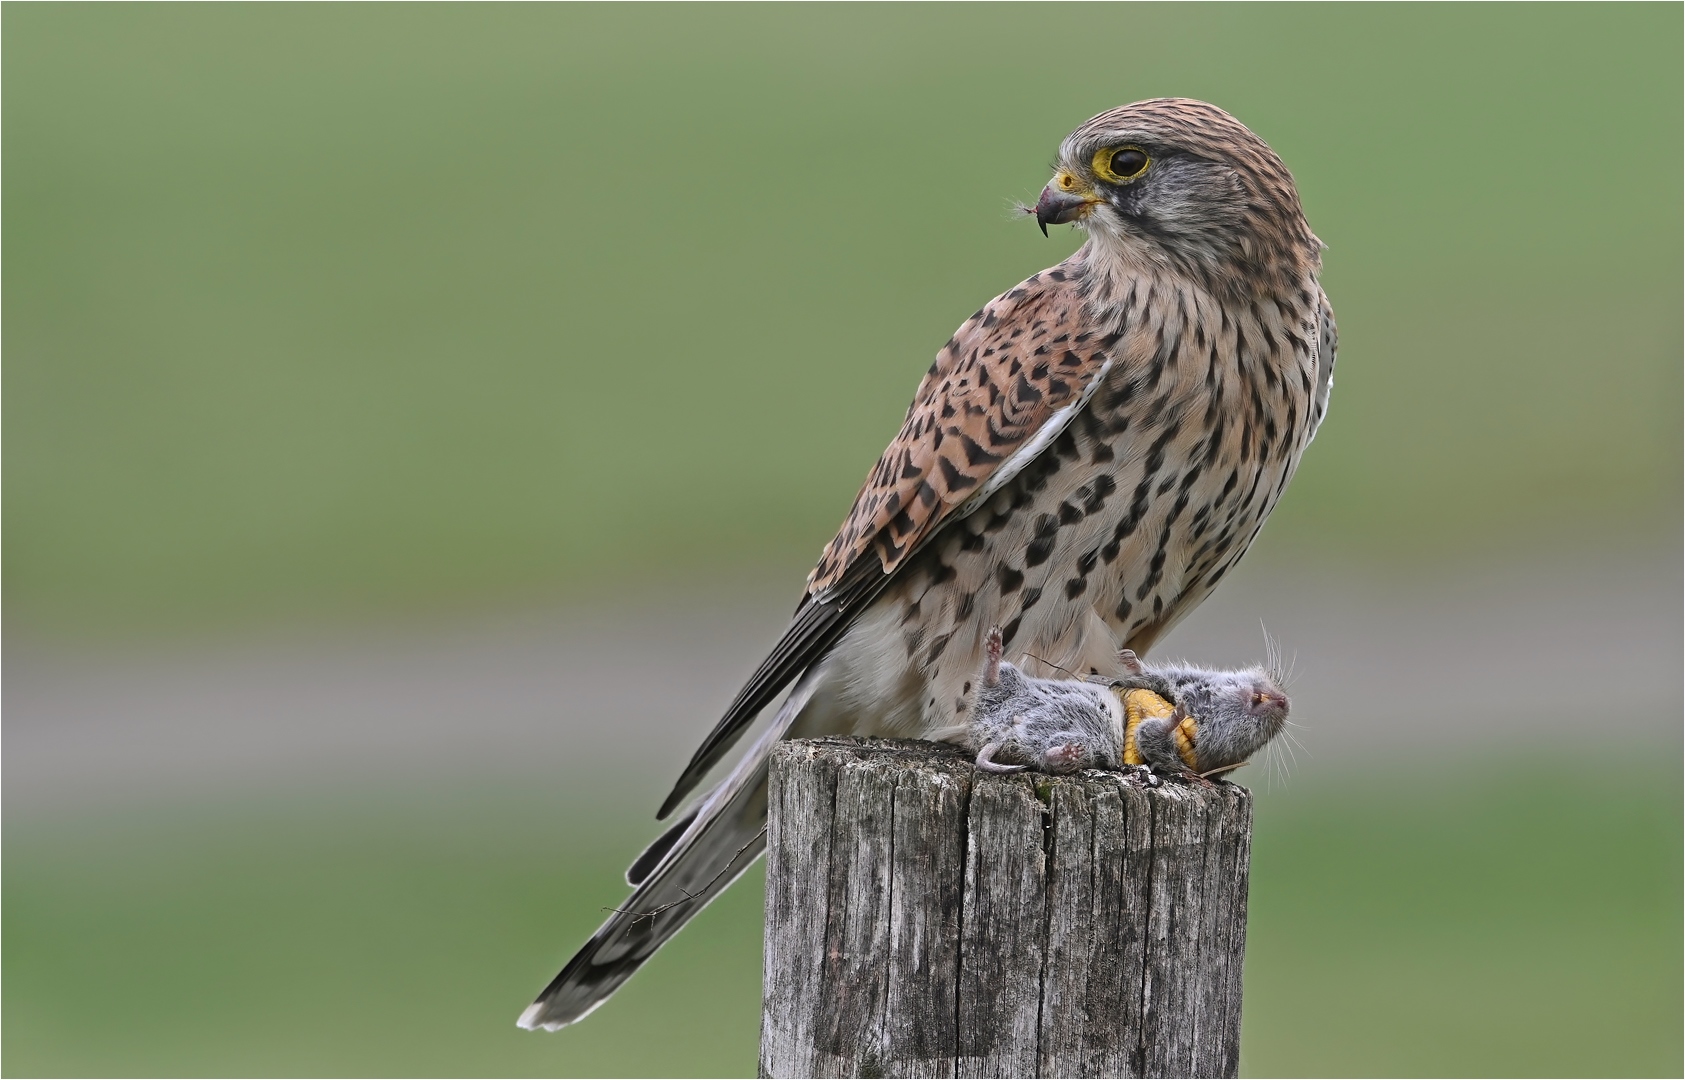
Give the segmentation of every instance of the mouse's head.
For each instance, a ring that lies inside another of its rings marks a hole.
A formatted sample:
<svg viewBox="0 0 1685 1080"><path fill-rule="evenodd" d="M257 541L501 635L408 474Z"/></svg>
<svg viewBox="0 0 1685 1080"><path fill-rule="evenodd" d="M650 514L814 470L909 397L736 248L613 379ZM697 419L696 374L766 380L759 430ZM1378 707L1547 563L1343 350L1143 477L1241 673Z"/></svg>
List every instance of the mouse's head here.
<svg viewBox="0 0 1685 1080"><path fill-rule="evenodd" d="M1199 764L1202 771L1241 764L1260 751L1285 728L1289 711L1289 699L1277 681L1265 668L1251 668L1235 671L1210 673L1207 677L1190 681L1184 688L1178 704L1197 719Z"/></svg>
<svg viewBox="0 0 1685 1080"><path fill-rule="evenodd" d="M1289 697L1270 672L1263 669L1254 669L1242 674L1240 692L1243 698L1243 707L1249 716L1261 724L1270 726L1273 734L1285 723L1290 707Z"/></svg>

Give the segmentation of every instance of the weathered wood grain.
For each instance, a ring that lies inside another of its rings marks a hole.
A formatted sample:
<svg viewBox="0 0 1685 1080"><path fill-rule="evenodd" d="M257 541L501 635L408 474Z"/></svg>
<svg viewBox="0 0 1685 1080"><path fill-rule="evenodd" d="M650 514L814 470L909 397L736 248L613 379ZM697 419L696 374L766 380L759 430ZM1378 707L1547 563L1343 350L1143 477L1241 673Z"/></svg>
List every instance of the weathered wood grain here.
<svg viewBox="0 0 1685 1080"><path fill-rule="evenodd" d="M806 1066L817 1042L818 1003L825 973L811 958L824 955L828 905L807 895L816 876L828 886L836 780L835 769L800 767L799 756L817 757L819 750L808 744L789 743L779 748L783 767L771 769L769 780L769 829L767 843L766 925L770 931L763 936L763 1015L760 1070L762 1075L785 1076L819 1075ZM802 822L815 823L811 830L797 827Z"/></svg>
<svg viewBox="0 0 1685 1080"><path fill-rule="evenodd" d="M1025 978L1025 973L1041 972L1046 936L1046 844L1049 839L1046 812L1030 776L986 776L974 781L969 808L965 889L962 904L961 965L959 974L958 1055L955 1074L962 1077L1019 1077L1036 1075L1040 1001L1040 978Z"/></svg>
<svg viewBox="0 0 1685 1080"><path fill-rule="evenodd" d="M894 907L890 932L890 972L887 1001L885 1059L900 1076L953 1077L953 1049L957 1044L960 944L966 859L966 818L971 782L971 765L963 759L948 759L902 770L897 784L893 834L892 890Z"/></svg>
<svg viewBox="0 0 1685 1080"><path fill-rule="evenodd" d="M1039 1076L1139 1076L1140 1050L1133 1019L1140 1016L1145 954L1143 930L1151 852L1151 810L1146 794L1134 786L1115 781L1092 786L1060 780L1052 789L1055 833L1054 870L1050 883L1049 960L1042 974L1043 992Z"/></svg>
<svg viewBox="0 0 1685 1080"><path fill-rule="evenodd" d="M771 766L761 1076L1234 1076L1237 1070L1251 816L1251 795L1236 786L1143 785L1138 777L1096 773L1075 777L979 775L963 751L921 742L833 738L780 744Z"/></svg>

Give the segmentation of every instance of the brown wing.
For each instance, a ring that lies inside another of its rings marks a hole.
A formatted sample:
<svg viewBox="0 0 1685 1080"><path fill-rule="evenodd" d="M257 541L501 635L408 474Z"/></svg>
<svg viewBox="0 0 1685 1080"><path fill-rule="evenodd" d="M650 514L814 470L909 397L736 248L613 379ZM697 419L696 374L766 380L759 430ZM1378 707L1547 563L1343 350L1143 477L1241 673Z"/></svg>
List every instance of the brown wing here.
<svg viewBox="0 0 1685 1080"><path fill-rule="evenodd" d="M1086 397L1122 334L1086 330L1082 324L1081 254L1045 271L992 301L967 321L944 347L919 387L902 427L869 476L839 534L827 546L788 629L746 683L694 755L657 815L664 819L727 752L763 708L828 649L881 590L917 544L992 484L1028 462Z"/></svg>
<svg viewBox="0 0 1685 1080"><path fill-rule="evenodd" d="M1106 362L1119 334L1100 334L1083 329L1080 269L1074 257L996 298L964 323L943 349L922 381L899 432L870 473L840 531L826 547L809 580L808 594L818 598L838 584L850 567L868 551L874 551L883 574L891 574L925 537L988 484L992 475L1035 438L1062 409L1077 403Z"/></svg>

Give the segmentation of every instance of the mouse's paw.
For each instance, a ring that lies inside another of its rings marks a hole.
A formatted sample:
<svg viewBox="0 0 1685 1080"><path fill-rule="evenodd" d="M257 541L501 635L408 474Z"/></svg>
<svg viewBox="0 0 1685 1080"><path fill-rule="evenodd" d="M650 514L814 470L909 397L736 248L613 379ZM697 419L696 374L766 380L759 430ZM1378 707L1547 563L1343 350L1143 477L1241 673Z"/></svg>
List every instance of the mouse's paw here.
<svg viewBox="0 0 1685 1080"><path fill-rule="evenodd" d="M985 639L985 664L981 677L982 686L991 688L998 685L1003 652L1003 637L999 626L990 626Z"/></svg>
<svg viewBox="0 0 1685 1080"><path fill-rule="evenodd" d="M1050 745L1045 752L1045 761L1046 771L1059 774L1067 774L1075 772L1086 767L1092 759L1092 755L1087 745L1079 741Z"/></svg>

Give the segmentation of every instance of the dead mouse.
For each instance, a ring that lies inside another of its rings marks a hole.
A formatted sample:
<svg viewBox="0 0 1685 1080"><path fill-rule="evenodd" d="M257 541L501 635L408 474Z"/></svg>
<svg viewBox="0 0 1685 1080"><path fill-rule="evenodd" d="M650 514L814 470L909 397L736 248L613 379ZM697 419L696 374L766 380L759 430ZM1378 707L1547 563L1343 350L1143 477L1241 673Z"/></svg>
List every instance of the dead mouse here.
<svg viewBox="0 0 1685 1080"><path fill-rule="evenodd" d="M1279 675L1263 667L1219 671L1181 663L1148 664L1126 649L1118 655L1127 675L1120 679L1043 679L1029 676L1003 660L999 630L992 629L986 641L986 661L974 694L967 740L980 768L998 773L1031 769L1055 774L1145 764L1160 772L1210 777L1242 766L1284 729L1290 705Z"/></svg>

